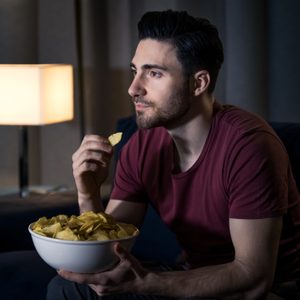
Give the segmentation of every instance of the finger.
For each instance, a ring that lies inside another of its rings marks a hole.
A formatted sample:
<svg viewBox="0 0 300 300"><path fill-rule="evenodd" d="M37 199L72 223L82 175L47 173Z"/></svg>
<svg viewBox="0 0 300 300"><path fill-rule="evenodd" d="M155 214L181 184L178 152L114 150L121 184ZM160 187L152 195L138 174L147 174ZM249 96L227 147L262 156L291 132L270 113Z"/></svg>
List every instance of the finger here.
<svg viewBox="0 0 300 300"><path fill-rule="evenodd" d="M70 272L62 269L57 271L60 276L67 280L76 282L82 284L86 284L95 283L96 279L95 281L96 274L91 274L85 273L87 274L79 273Z"/></svg>
<svg viewBox="0 0 300 300"><path fill-rule="evenodd" d="M81 284L85 284L97 286L102 287L108 290L108 287L114 283L114 280L111 278L110 274L110 270L105 272L93 273L77 273L68 271L61 269L57 271L60 276L67 280L76 282Z"/></svg>
<svg viewBox="0 0 300 300"><path fill-rule="evenodd" d="M105 166L110 163L111 158L111 154L106 153L104 152L87 150L83 152L72 162L73 169L77 169L78 168L82 165L87 162L90 163L95 163L99 165L103 165Z"/></svg>
<svg viewBox="0 0 300 300"><path fill-rule="evenodd" d="M93 161L106 164L110 161L112 155L113 149L113 147L109 144L104 141L108 141L106 140L105 140L100 137L96 141L92 140L89 138L85 138L81 145L75 153L73 154L72 159L73 165L73 169L75 169L85 162L88 161L88 162Z"/></svg>
<svg viewBox="0 0 300 300"><path fill-rule="evenodd" d="M114 246L114 250L116 254L120 259L121 260L123 260L128 259L130 254L129 253L125 248L121 246L121 244L117 242Z"/></svg>
<svg viewBox="0 0 300 300"><path fill-rule="evenodd" d="M99 285L93 284L89 284L89 287L94 290L97 294L99 296L103 296L111 294L109 293L109 289L106 288L106 287Z"/></svg>
<svg viewBox="0 0 300 300"><path fill-rule="evenodd" d="M74 153L72 157L73 160L76 160L81 154L83 152L87 150L92 150L105 152L110 153L113 151L113 148L107 139L100 136L92 135L89 135L85 136L79 148Z"/></svg>
<svg viewBox="0 0 300 300"><path fill-rule="evenodd" d="M90 134L88 134L84 136L83 141L83 142L90 141L102 142L110 144L108 140L108 138L106 138L100 135Z"/></svg>
<svg viewBox="0 0 300 300"><path fill-rule="evenodd" d="M96 174L102 170L105 169L107 170L110 163L109 161L104 161L100 162L94 161L89 160L84 162L79 165L77 165L73 164L73 175L75 178L75 179L90 173L91 174Z"/></svg>
<svg viewBox="0 0 300 300"><path fill-rule="evenodd" d="M80 148L88 150L92 150L104 152L108 153L112 153L113 149L113 146L112 146L107 138L105 138L98 136L98 138L88 139L85 140L82 144Z"/></svg>
<svg viewBox="0 0 300 300"><path fill-rule="evenodd" d="M121 245L118 241L114 246L114 250L116 254L120 259L121 261L124 260L129 260L133 262L137 262L138 264L138 260L128 251L123 247Z"/></svg>
<svg viewBox="0 0 300 300"><path fill-rule="evenodd" d="M102 168L107 168L109 164L110 163L106 163L102 162L101 164L97 162L93 161L87 161L76 167L73 167L73 176L76 178L82 176L80 175L88 174L89 172L93 173L97 173Z"/></svg>
<svg viewBox="0 0 300 300"><path fill-rule="evenodd" d="M132 255L123 247L119 244L121 243L116 243L114 246L114 250L117 256L119 257L120 261L119 265L120 265L124 264L125 266L130 268L136 275L141 276L146 272L137 259Z"/></svg>
<svg viewBox="0 0 300 300"><path fill-rule="evenodd" d="M80 149L85 150L95 150L107 152L111 152L113 148L113 146L109 143L107 139L101 139L97 140L88 140L82 143Z"/></svg>

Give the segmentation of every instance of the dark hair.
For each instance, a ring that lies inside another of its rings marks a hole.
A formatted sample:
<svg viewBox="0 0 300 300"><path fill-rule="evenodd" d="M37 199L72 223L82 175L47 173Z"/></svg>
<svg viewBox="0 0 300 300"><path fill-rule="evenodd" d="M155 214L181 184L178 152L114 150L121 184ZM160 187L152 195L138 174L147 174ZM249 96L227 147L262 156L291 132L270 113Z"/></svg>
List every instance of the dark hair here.
<svg viewBox="0 0 300 300"><path fill-rule="evenodd" d="M144 14L138 24L139 38L140 40L148 38L154 39L160 41L165 41L174 45L177 52L177 57L182 65L187 77L201 69L205 69L209 72L211 80L208 92L212 93L215 87L218 73L224 59L223 48L218 32L217 28L206 19L192 17L185 11L176 11L169 10L158 12L148 12Z"/></svg>

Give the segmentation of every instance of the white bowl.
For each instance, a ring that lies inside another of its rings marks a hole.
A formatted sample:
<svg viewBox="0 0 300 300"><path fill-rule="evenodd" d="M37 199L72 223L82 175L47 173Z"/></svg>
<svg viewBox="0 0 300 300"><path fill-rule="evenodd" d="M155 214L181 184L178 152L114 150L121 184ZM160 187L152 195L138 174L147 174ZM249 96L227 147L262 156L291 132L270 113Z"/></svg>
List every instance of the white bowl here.
<svg viewBox="0 0 300 300"><path fill-rule="evenodd" d="M74 272L83 273L92 273L101 272L110 269L118 262L118 258L113 251L113 247L117 242L128 251L130 251L139 232L137 231L135 235L125 238L116 240L94 241L73 241L57 239L43 236L36 233L31 229L32 224L30 224L28 228L32 238L32 240L36 250L42 259L49 265L57 270L62 269Z"/></svg>

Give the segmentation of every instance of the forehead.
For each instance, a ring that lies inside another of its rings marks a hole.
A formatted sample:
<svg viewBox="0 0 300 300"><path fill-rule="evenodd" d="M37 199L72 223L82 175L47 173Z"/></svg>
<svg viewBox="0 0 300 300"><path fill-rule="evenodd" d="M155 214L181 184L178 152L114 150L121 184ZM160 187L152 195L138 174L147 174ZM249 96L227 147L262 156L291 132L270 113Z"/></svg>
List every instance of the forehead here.
<svg viewBox="0 0 300 300"><path fill-rule="evenodd" d="M164 41L159 41L151 39L145 39L140 41L136 49L135 54L131 62L137 67L141 66L145 64L151 64L160 65L168 67L174 66L173 67L182 68L177 58L176 54L176 50L174 46L168 42Z"/></svg>

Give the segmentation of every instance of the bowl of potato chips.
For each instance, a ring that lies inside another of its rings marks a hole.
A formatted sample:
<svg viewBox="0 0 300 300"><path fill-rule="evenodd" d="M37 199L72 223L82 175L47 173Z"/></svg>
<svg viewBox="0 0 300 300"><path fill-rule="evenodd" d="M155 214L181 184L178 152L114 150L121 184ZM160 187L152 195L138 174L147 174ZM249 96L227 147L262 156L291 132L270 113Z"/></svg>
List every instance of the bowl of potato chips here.
<svg viewBox="0 0 300 300"><path fill-rule="evenodd" d="M139 232L135 225L117 222L110 215L103 213L95 213L90 211L77 216L58 215L51 218L41 217L35 222L29 225L28 229L31 235L33 243L39 255L47 264L56 269L63 269L74 272L85 273L94 273L104 271L110 269L119 261L113 250L114 244L118 243L127 250L130 251Z"/></svg>

